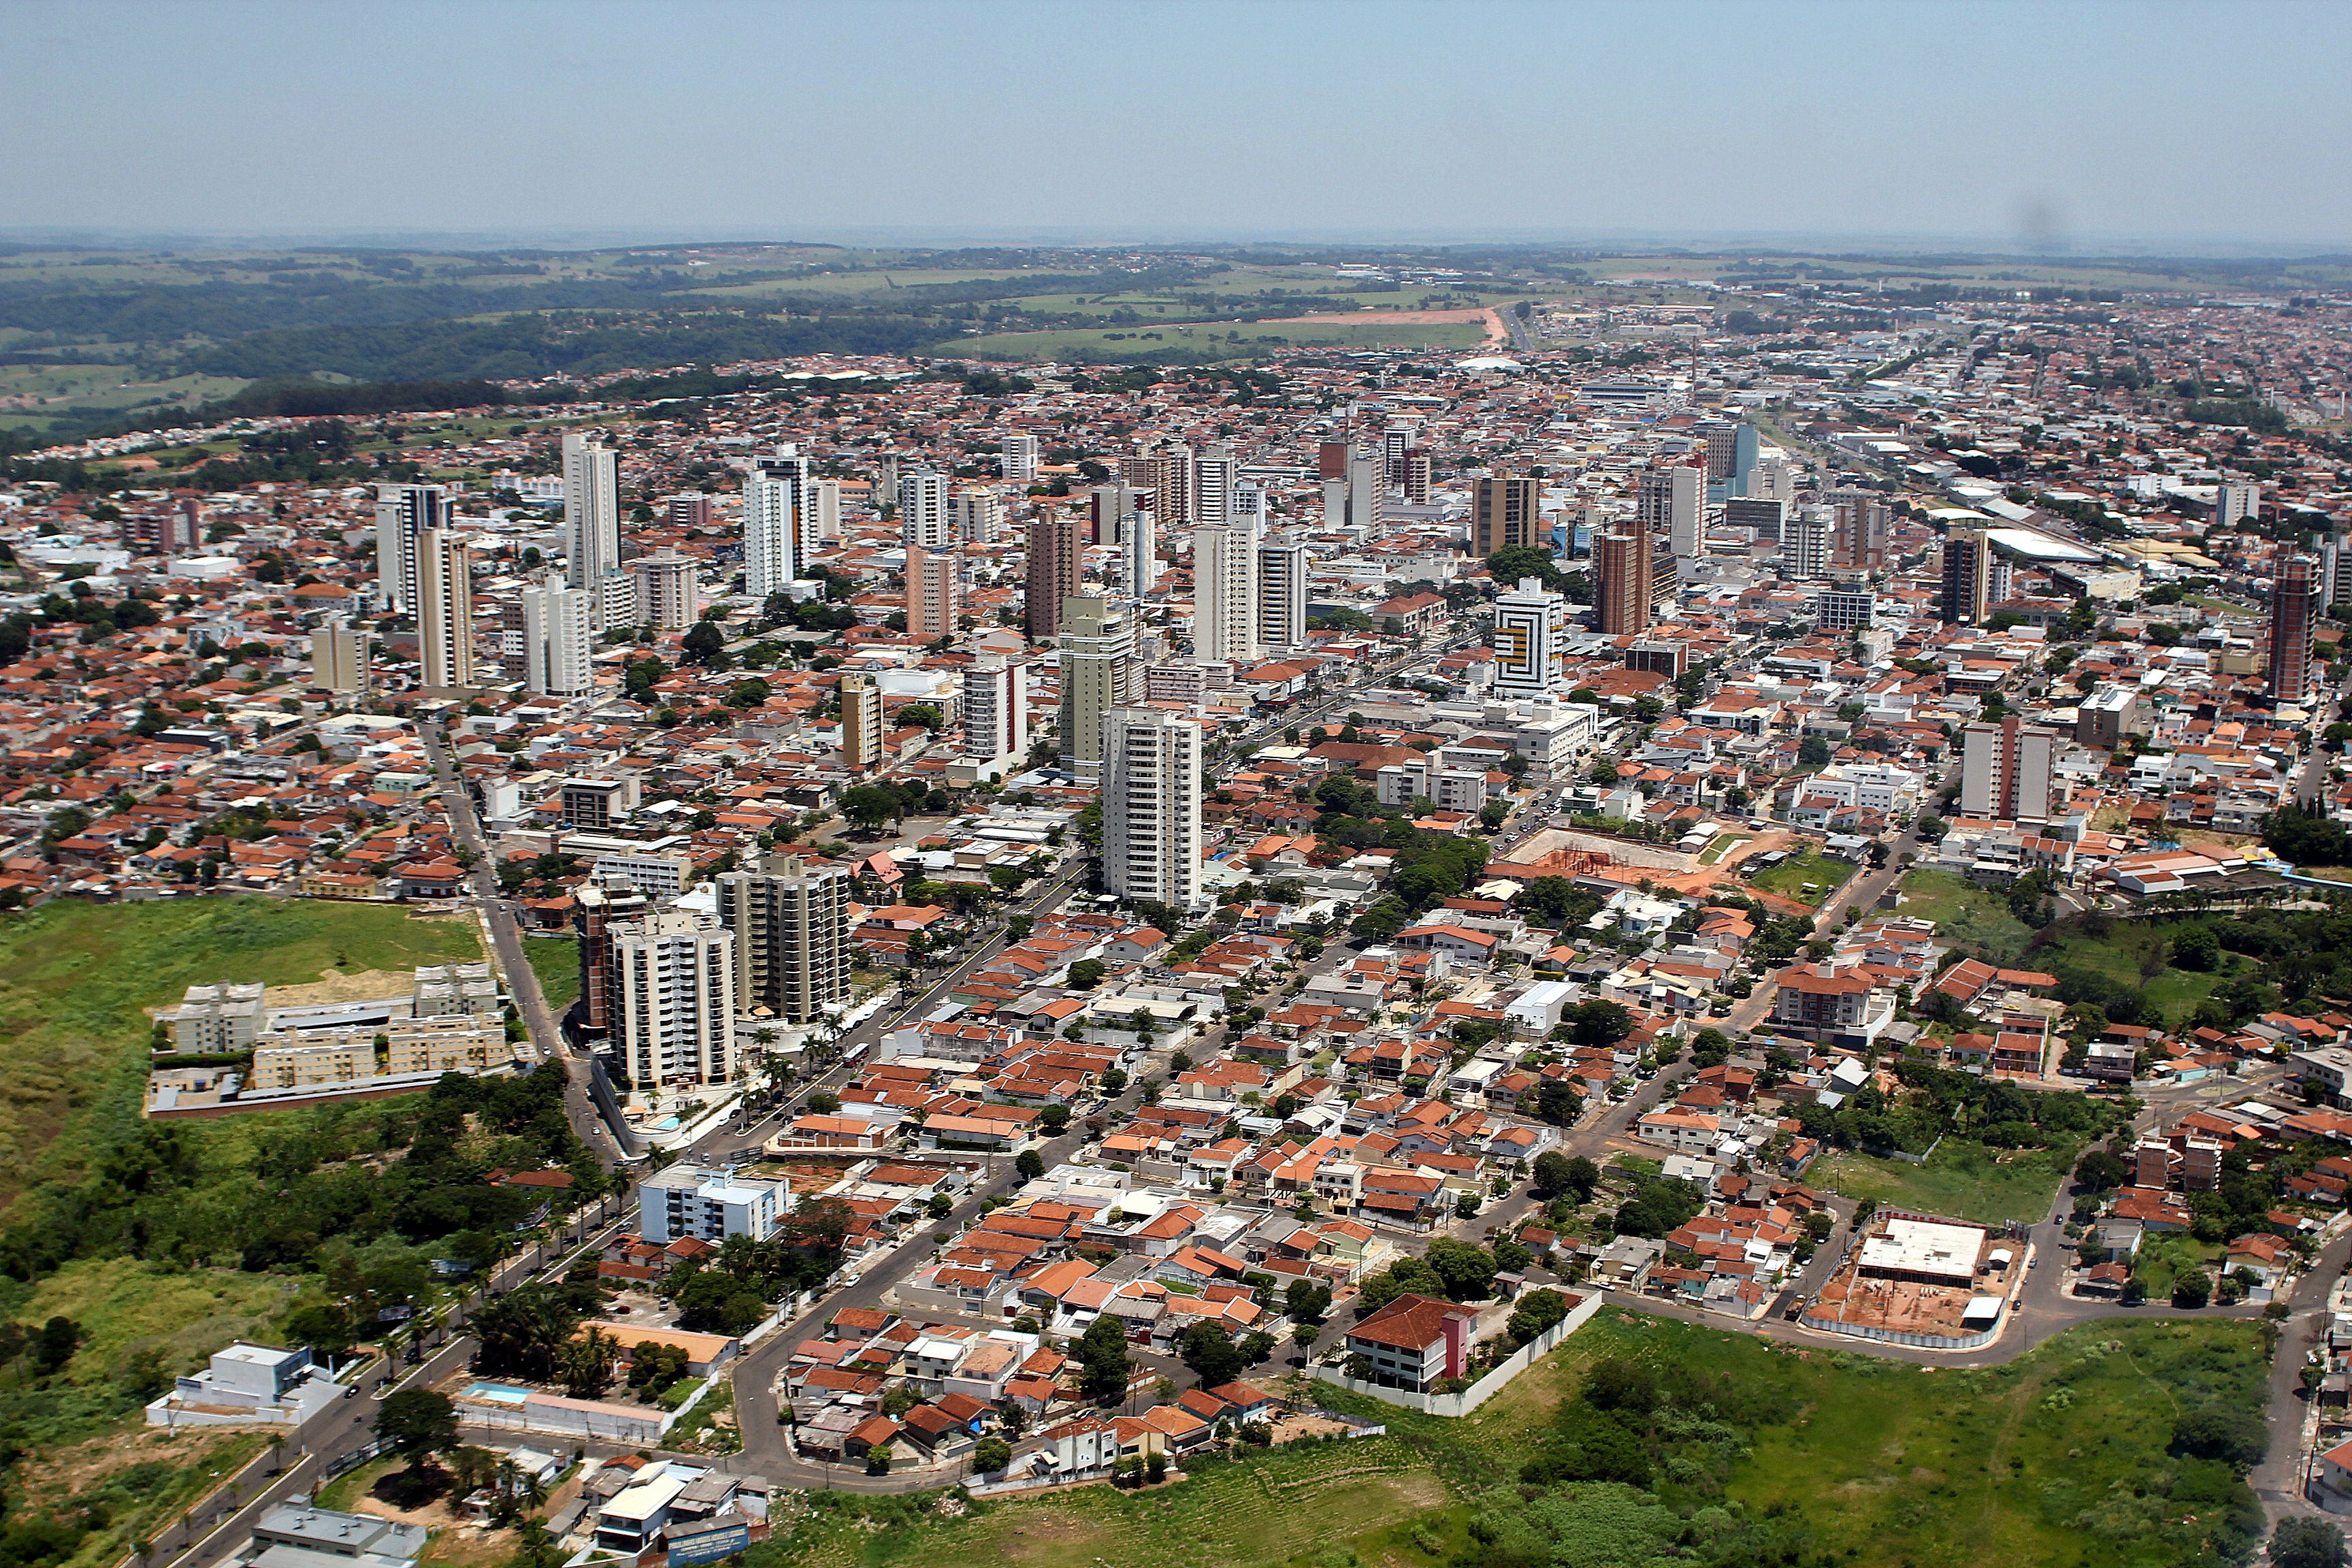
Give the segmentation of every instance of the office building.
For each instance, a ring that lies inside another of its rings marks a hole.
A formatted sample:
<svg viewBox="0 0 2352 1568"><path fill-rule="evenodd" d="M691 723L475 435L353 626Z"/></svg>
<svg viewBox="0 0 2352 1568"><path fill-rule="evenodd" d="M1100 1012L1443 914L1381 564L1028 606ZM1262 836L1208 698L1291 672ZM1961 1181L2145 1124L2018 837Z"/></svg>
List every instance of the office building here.
<svg viewBox="0 0 2352 1568"><path fill-rule="evenodd" d="M1492 638L1495 658L1494 691L1498 698L1548 697L1560 689L1568 613L1564 596L1544 588L1539 578L1522 579L1515 590L1502 595L1495 601Z"/></svg>
<svg viewBox="0 0 2352 1568"><path fill-rule="evenodd" d="M961 556L951 545L937 551L911 543L906 550L905 591L907 634L913 639L927 642L955 634L961 609Z"/></svg>
<svg viewBox="0 0 2352 1568"><path fill-rule="evenodd" d="M807 542L814 532L809 521L807 462L793 444L779 444L770 455L754 457L742 486L743 552L746 594L762 603L799 578L809 552ZM837 533L838 486L834 486Z"/></svg>
<svg viewBox="0 0 2352 1568"><path fill-rule="evenodd" d="M1491 477L1475 481L1471 529L1472 555L1483 560L1502 548L1537 544L1539 523L1540 481L1531 478Z"/></svg>
<svg viewBox="0 0 2352 1568"><path fill-rule="evenodd" d="M1971 722L1961 729L1962 774L1959 809L1966 817L1998 820L2042 819L2048 817L2053 801L2052 778L2058 738L2054 730L2030 725L2012 716L1995 722Z"/></svg>
<svg viewBox="0 0 2352 1568"><path fill-rule="evenodd" d="M1878 492L1851 489L1831 490L1824 498L1831 514L1830 564L1874 573L1888 566L1888 548L1892 527L1892 511Z"/></svg>
<svg viewBox="0 0 2352 1568"><path fill-rule="evenodd" d="M1816 581L1829 575L1831 547L1831 524L1824 508L1808 506L1800 509L1781 525L1780 538L1782 575L1795 581Z"/></svg>
<svg viewBox="0 0 2352 1568"><path fill-rule="evenodd" d="M2277 563L2269 611L2268 682L2273 701L2282 704L2301 704L2311 696L2312 687L2310 677L2314 625L2325 607L2318 602L2317 563L2306 555L2283 556Z"/></svg>
<svg viewBox="0 0 2352 1568"><path fill-rule="evenodd" d="M1937 618L1947 625L1981 626L1986 620L1993 556L1989 537L1985 530L1956 527L1949 531L1943 543Z"/></svg>
<svg viewBox="0 0 2352 1568"><path fill-rule="evenodd" d="M621 570L620 500L617 452L590 435L572 431L562 437L561 455L567 557L566 580L570 586L593 588ZM604 622L600 629L627 622Z"/></svg>
<svg viewBox="0 0 2352 1568"><path fill-rule="evenodd" d="M613 925L610 934L612 1040L622 1071L633 1085L723 1084L733 1076L730 1046L736 1006L735 936L715 919L685 911L669 911Z"/></svg>
<svg viewBox="0 0 2352 1568"><path fill-rule="evenodd" d="M689 491L671 496L667 502L667 520L670 526L698 529L707 529L713 526L715 521L711 497L702 492Z"/></svg>
<svg viewBox="0 0 2352 1568"><path fill-rule="evenodd" d="M1307 586L1310 555L1307 545L1291 535L1278 535L1264 540L1257 548L1257 641L1261 653L1277 655L1300 651L1307 646Z"/></svg>
<svg viewBox="0 0 2352 1568"><path fill-rule="evenodd" d="M1675 467L1644 470L1638 479L1635 519L1638 529L1664 542L1666 552L1678 560L1690 559L1703 552L1702 522L1706 470L1684 463Z"/></svg>
<svg viewBox="0 0 2352 1568"><path fill-rule="evenodd" d="M1869 628L1873 625L1875 593L1864 587L1839 586L1823 590L1816 598L1814 607L1817 628L1827 631L1851 631Z"/></svg>
<svg viewBox="0 0 2352 1568"><path fill-rule="evenodd" d="M420 536L417 544L418 605L416 610L422 688L433 691L455 691L471 689L475 682L469 546L463 536L446 530L432 530Z"/></svg>
<svg viewBox="0 0 2352 1568"><path fill-rule="evenodd" d="M1193 503L1191 520L1194 527L1223 526L1233 520L1234 488L1239 481L1239 460L1229 444L1218 441L1203 448L1192 463Z"/></svg>
<svg viewBox="0 0 2352 1568"><path fill-rule="evenodd" d="M1772 500L1793 506L1798 485L1798 473L1795 466L1783 457L1759 458L1747 475L1744 494L1747 499Z"/></svg>
<svg viewBox="0 0 2352 1568"><path fill-rule="evenodd" d="M1677 679L1686 672L1689 645L1677 640L1636 640L1626 647L1622 662L1625 668L1665 675L1671 679Z"/></svg>
<svg viewBox="0 0 2352 1568"><path fill-rule="evenodd" d="M348 698L363 697L369 690L368 647L369 636L365 628L350 627L341 616L330 616L311 635L312 689Z"/></svg>
<svg viewBox="0 0 2352 1568"><path fill-rule="evenodd" d="M804 860L798 855L770 853L756 857L751 868L723 874L717 879L719 920L734 934L735 1002L745 1013L765 1012L790 1023L804 1023L849 1000L850 992L849 865Z"/></svg>
<svg viewBox="0 0 2352 1568"><path fill-rule="evenodd" d="M1751 531L1758 542L1777 543L1781 536L1786 502L1768 497L1736 497L1726 500L1722 520L1727 529Z"/></svg>
<svg viewBox="0 0 2352 1568"><path fill-rule="evenodd" d="M1063 606L1059 647L1060 703L1059 724L1062 767L1087 782L1098 779L1101 771L1103 714L1131 702L1137 683L1134 627L1125 604L1097 595L1073 595Z"/></svg>
<svg viewBox="0 0 2352 1568"><path fill-rule="evenodd" d="M377 606L414 616L418 604L417 545L424 533L445 528L448 518L447 493L442 485L380 484L376 487Z"/></svg>
<svg viewBox="0 0 2352 1568"><path fill-rule="evenodd" d="M961 709L964 731L963 756L983 762L1004 760L1009 765L1019 766L1028 748L1026 686L1027 665L994 657L983 657L963 670Z"/></svg>
<svg viewBox="0 0 2352 1568"><path fill-rule="evenodd" d="M667 548L628 563L627 573L636 583L636 624L662 631L681 632L692 626L701 613L698 562Z"/></svg>
<svg viewBox="0 0 2352 1568"><path fill-rule="evenodd" d="M1131 901L1156 900L1184 910L1200 905L1202 728L1197 722L1156 708L1116 707L1101 717L1103 886L1107 891Z"/></svg>
<svg viewBox="0 0 2352 1568"><path fill-rule="evenodd" d="M593 686L593 664L594 595L544 578L523 590L520 596L524 649L523 681L532 693L563 698L587 696Z"/></svg>
<svg viewBox="0 0 2352 1568"><path fill-rule="evenodd" d="M1193 651L1196 658L1245 664L1255 662L1257 656L1257 559L1259 541L1254 529L1218 525L1192 530Z"/></svg>
<svg viewBox="0 0 2352 1568"><path fill-rule="evenodd" d="M1734 469L1738 421L1705 421L1696 426L1694 433L1703 443L1706 481L1710 484L1727 484Z"/></svg>
<svg viewBox="0 0 2352 1568"><path fill-rule="evenodd" d="M845 765L854 771L866 771L883 765L886 740L883 695L877 677L869 671L849 670L840 675L838 690L841 713L841 750Z"/></svg>
<svg viewBox="0 0 2352 1568"><path fill-rule="evenodd" d="M1032 434L1007 434L1001 441L1000 471L1005 482L1026 486L1036 482L1041 453L1040 437Z"/></svg>
<svg viewBox="0 0 2352 1568"><path fill-rule="evenodd" d="M898 518L903 544L936 552L947 548L952 542L953 532L949 512L949 477L929 469L902 475L897 482Z"/></svg>
<svg viewBox="0 0 2352 1568"><path fill-rule="evenodd" d="M1598 630L1613 635L1642 632L1651 624L1653 553L1650 538L1637 531L1605 534L1594 540L1592 560Z"/></svg>
<svg viewBox="0 0 2352 1568"><path fill-rule="evenodd" d="M2260 484L2250 482L2225 481L2217 485L2212 517L2214 526L2232 529L2243 522L2260 522L2262 489Z"/></svg>
<svg viewBox="0 0 2352 1568"><path fill-rule="evenodd" d="M1029 522L1026 532L1024 603L1024 623L1026 635L1034 640L1053 637L1059 632L1063 601L1078 591L1086 548L1076 518L1041 516Z"/></svg>

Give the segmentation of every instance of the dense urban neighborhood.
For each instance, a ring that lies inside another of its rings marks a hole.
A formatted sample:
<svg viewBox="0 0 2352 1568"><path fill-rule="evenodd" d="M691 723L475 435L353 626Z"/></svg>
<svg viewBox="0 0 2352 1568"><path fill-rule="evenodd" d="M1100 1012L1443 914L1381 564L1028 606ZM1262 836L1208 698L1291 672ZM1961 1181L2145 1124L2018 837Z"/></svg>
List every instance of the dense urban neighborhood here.
<svg viewBox="0 0 2352 1568"><path fill-rule="evenodd" d="M1751 256L1612 274L1537 256L1286 259L1252 310L1197 299L1235 258L1143 250L991 257L968 341L441 380L271 378L0 458L0 984L26 1059L0 1066L9 1374L25 1384L0 1550L23 1567L850 1563L863 1530L1021 1561L1143 1562L1095 1493L1189 1512L1171 1562L1263 1527L1294 1563L1826 1562L1864 1530L1932 1535L1944 1503L1831 1521L1814 1492L1726 1491L1745 1455L1793 1473L1883 1447L1936 1498L1963 1467L2043 1500L1989 1552L2018 1562L2242 1563L2352 1511L2352 447L2345 290L1942 282ZM854 253L683 245L625 257L651 275L851 277ZM1130 309L1077 330L1034 302L1076 277Z"/></svg>

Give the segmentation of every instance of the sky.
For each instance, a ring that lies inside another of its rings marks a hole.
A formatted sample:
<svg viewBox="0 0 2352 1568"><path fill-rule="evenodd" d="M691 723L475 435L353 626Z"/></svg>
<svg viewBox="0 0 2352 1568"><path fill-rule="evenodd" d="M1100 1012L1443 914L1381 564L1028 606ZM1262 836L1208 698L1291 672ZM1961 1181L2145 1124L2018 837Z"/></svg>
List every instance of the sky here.
<svg viewBox="0 0 2352 1568"><path fill-rule="evenodd" d="M2352 30L2340 0L2179 5L2069 0L1491 3L1487 0L8 0L0 6L0 230L271 237L424 234L556 241L751 238L917 243L1237 240L1961 243L2006 250L2352 248Z"/></svg>

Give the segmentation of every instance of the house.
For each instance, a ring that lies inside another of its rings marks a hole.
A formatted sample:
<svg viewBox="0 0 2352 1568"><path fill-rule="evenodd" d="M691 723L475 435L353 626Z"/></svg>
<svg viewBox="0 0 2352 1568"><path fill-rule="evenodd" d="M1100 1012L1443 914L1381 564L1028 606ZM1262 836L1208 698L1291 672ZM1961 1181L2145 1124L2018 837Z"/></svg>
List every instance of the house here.
<svg viewBox="0 0 2352 1568"><path fill-rule="evenodd" d="M1381 1386L1427 1394L1442 1380L1465 1376L1475 1310L1444 1300L1405 1293L1357 1323L1347 1332L1346 1344L1351 1357L1360 1357L1370 1371L1367 1380Z"/></svg>

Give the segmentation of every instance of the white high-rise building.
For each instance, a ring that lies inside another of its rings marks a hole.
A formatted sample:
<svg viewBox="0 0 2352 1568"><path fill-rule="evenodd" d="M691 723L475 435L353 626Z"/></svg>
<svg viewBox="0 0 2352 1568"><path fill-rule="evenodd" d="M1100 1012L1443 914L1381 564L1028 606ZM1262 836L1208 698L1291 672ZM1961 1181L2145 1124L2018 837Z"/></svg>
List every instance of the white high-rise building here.
<svg viewBox="0 0 2352 1568"><path fill-rule="evenodd" d="M1160 709L1122 707L1108 710L1102 717L1102 866L1105 890L1130 900L1157 900L1181 910L1197 907L1202 900L1200 875L1202 838L1201 810L1202 728L1197 722Z"/></svg>
<svg viewBox="0 0 2352 1568"><path fill-rule="evenodd" d="M1035 483L1040 458L1040 438L1033 434L1008 434L1002 439L1000 466L1003 479L1009 483L1027 485Z"/></svg>
<svg viewBox="0 0 2352 1568"><path fill-rule="evenodd" d="M1706 470L1693 465L1685 464L1669 468L1649 469L1641 474L1637 494L1637 520L1643 532L1666 542L1672 554L1678 559L1696 557L1703 552L1702 514Z"/></svg>
<svg viewBox="0 0 2352 1568"><path fill-rule="evenodd" d="M1258 537L1255 529L1230 526L1201 527L1192 531L1194 616L1192 628L1195 658L1245 665L1255 661L1258 650L1257 561Z"/></svg>
<svg viewBox="0 0 2352 1568"><path fill-rule="evenodd" d="M464 536L446 530L432 530L420 536L417 544L418 605L417 612L422 687L437 690L465 689L474 686L474 659L469 547Z"/></svg>
<svg viewBox="0 0 2352 1568"><path fill-rule="evenodd" d="M1239 481L1239 461L1229 443L1218 442L1204 447L1192 463L1193 498L1192 520L1195 527L1221 526L1234 520L1234 489Z"/></svg>
<svg viewBox="0 0 2352 1568"><path fill-rule="evenodd" d="M1310 557L1307 546L1291 535L1276 535L1263 541L1257 551L1257 640L1263 653L1280 654L1299 651L1307 647L1307 581Z"/></svg>
<svg viewBox="0 0 2352 1568"><path fill-rule="evenodd" d="M567 698L587 695L593 686L594 594L544 579L523 590L521 595L526 684L533 693Z"/></svg>
<svg viewBox="0 0 2352 1568"><path fill-rule="evenodd" d="M2042 819L2048 817L2053 799L2053 769L2060 739L2056 730L2027 724L2012 715L1999 721L1975 721L1961 728L1962 773L1958 809L1967 817L1995 820Z"/></svg>
<svg viewBox="0 0 2352 1568"><path fill-rule="evenodd" d="M591 587L621 570L618 453L591 436L572 432L561 438L567 556L566 581L572 587Z"/></svg>
<svg viewBox="0 0 2352 1568"><path fill-rule="evenodd" d="M1271 523L1271 514L1264 487L1255 480L1236 479L1233 489L1232 521L1238 525L1256 527L1262 531Z"/></svg>
<svg viewBox="0 0 2352 1568"><path fill-rule="evenodd" d="M1127 605L1117 600L1090 594L1071 595L1065 600L1058 634L1060 755L1064 768L1086 781L1098 778L1102 761L1103 714L1131 702L1137 683L1135 630Z"/></svg>
<svg viewBox="0 0 2352 1568"><path fill-rule="evenodd" d="M841 487L839 479L819 479L806 481L803 492L803 562L812 552L805 542L836 540L842 537L841 514Z"/></svg>
<svg viewBox="0 0 2352 1568"><path fill-rule="evenodd" d="M731 1043L736 1007L735 934L711 917L681 911L648 913L642 921L615 922L610 929L610 990L615 1013L613 1032L625 1074L635 1085L720 1084L732 1078Z"/></svg>
<svg viewBox="0 0 2352 1568"><path fill-rule="evenodd" d="M1829 574L1832 524L1824 508L1811 506L1800 508L1782 521L1780 537L1781 572L1785 577L1799 581L1819 580Z"/></svg>
<svg viewBox="0 0 2352 1568"><path fill-rule="evenodd" d="M644 622L639 595L639 580L630 573L616 571L599 578L589 590L594 594L596 625L599 631L643 626Z"/></svg>
<svg viewBox="0 0 2352 1568"><path fill-rule="evenodd" d="M1153 590L1160 572L1157 521L1153 511L1141 508L1127 514L1120 531L1123 548L1123 580L1129 597L1139 602Z"/></svg>
<svg viewBox="0 0 2352 1568"><path fill-rule="evenodd" d="M331 616L311 634L312 688L342 696L362 696L369 689L369 675L367 655L368 635L365 629L350 627L341 616Z"/></svg>
<svg viewBox="0 0 2352 1568"><path fill-rule="evenodd" d="M377 600L380 607L414 615L417 605L417 542L425 532L444 528L448 517L446 489L439 485L377 484Z"/></svg>
<svg viewBox="0 0 2352 1568"><path fill-rule="evenodd" d="M636 624L650 626L657 631L683 631L692 626L702 612L698 582L699 562L667 548L630 562L627 574L637 582Z"/></svg>
<svg viewBox="0 0 2352 1568"><path fill-rule="evenodd" d="M1537 697L1549 695L1561 689L1564 641L1569 625L1565 597L1544 588L1539 578L1526 578L1512 591L1495 600L1495 621L1492 635L1496 672L1493 689L1498 697Z"/></svg>
<svg viewBox="0 0 2352 1568"><path fill-rule="evenodd" d="M984 762L1004 760L1017 765L1029 746L1026 697L1027 665L985 656L963 670L962 682L963 755Z"/></svg>
<svg viewBox="0 0 2352 1568"><path fill-rule="evenodd" d="M809 518L811 484L807 478L806 462L793 444L782 444L770 455L754 458L742 488L745 593L762 602L798 578L808 553L806 540L815 531ZM837 531L838 482L832 489Z"/></svg>
<svg viewBox="0 0 2352 1568"><path fill-rule="evenodd" d="M2217 485L2212 516L2214 526L2232 529L2243 521L2259 521L2263 489L2259 483L2242 481L2224 481Z"/></svg>
<svg viewBox="0 0 2352 1568"><path fill-rule="evenodd" d="M1006 514L1003 498L993 489L971 489L951 498L950 504L955 536L967 543L993 544L1000 540Z"/></svg>
<svg viewBox="0 0 2352 1568"><path fill-rule="evenodd" d="M898 518L903 544L935 551L949 548L954 541L949 510L949 477L929 469L901 475L898 482Z"/></svg>

